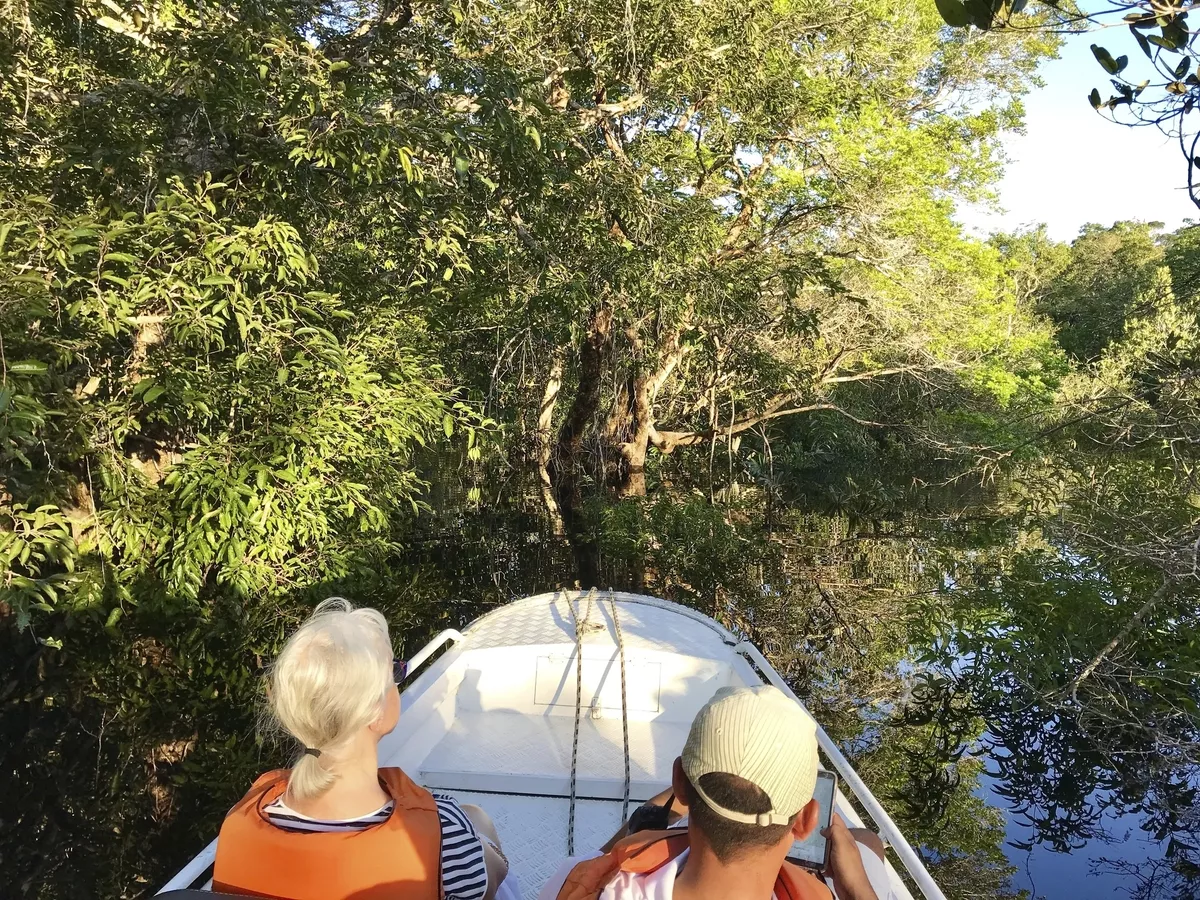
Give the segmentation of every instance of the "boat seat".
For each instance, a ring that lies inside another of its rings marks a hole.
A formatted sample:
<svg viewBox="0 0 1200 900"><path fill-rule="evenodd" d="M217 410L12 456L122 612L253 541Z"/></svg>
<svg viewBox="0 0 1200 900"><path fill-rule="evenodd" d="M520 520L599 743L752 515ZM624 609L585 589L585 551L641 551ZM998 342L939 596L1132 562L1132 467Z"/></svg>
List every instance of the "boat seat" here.
<svg viewBox="0 0 1200 900"><path fill-rule="evenodd" d="M546 797L569 797L574 718L558 715L532 716L517 712L496 711L487 713L459 713L444 736L428 754L420 768L419 782L432 789L536 795ZM624 762L622 721L619 714L595 719L586 713L580 717L576 794L580 798L621 800L624 792ZM669 785L673 763L687 738L688 723L629 721L631 800L647 800Z"/></svg>

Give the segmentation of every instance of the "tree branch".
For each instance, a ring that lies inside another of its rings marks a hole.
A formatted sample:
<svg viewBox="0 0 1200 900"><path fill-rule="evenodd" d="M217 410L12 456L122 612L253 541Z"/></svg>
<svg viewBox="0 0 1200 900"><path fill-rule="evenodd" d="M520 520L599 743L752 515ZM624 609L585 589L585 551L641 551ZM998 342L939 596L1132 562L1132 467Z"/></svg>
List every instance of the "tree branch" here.
<svg viewBox="0 0 1200 900"><path fill-rule="evenodd" d="M560 536L565 532L561 512L554 497L550 469L553 450L553 439L552 430L553 416L562 382L564 366L564 354L561 348L553 357L547 378L539 411L536 428L537 444L538 473L543 501L547 509L555 534Z"/></svg>
<svg viewBox="0 0 1200 900"><path fill-rule="evenodd" d="M659 431L655 430L651 432L651 443L664 454L672 452L676 447L697 445L731 437L747 430L765 421L786 416L821 410L833 410L844 412L838 407L829 403L817 403L793 408L771 410L737 422L723 428L699 432L671 431Z"/></svg>
<svg viewBox="0 0 1200 900"><path fill-rule="evenodd" d="M414 11L410 0L404 2L383 4L377 18L364 22L353 31L328 43L324 49L333 61L346 59L355 53L360 53L364 45L370 43L383 32L390 29L407 27L414 17ZM341 52L335 54L334 50Z"/></svg>
<svg viewBox="0 0 1200 900"><path fill-rule="evenodd" d="M822 376L820 383L826 384L856 382L873 378L916 371L920 371L919 367L913 366L903 366L891 368L867 371L845 376Z"/></svg>
<svg viewBox="0 0 1200 900"><path fill-rule="evenodd" d="M1079 688L1114 650L1135 631L1163 598L1167 595L1172 584L1171 580L1164 580L1163 584L1139 609L1128 623L1104 646L1072 681L1069 686L1072 703L1078 703L1077 695Z"/></svg>

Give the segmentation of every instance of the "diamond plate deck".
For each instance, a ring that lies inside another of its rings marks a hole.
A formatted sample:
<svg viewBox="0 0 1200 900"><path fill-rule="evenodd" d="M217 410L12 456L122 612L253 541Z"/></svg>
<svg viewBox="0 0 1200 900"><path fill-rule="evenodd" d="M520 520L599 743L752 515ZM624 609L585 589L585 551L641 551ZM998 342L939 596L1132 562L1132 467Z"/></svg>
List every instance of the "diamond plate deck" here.
<svg viewBox="0 0 1200 900"><path fill-rule="evenodd" d="M612 600L617 603L621 629L627 651L647 650L680 653L710 658L722 658L737 639L708 619L687 614L684 608L624 592L596 592L589 603L586 592L571 591L543 594L517 601L481 617L467 629L464 650L471 650L539 644L575 644L572 605L580 619L585 619L592 625L585 631L584 646L616 647L616 630L612 616Z"/></svg>
<svg viewBox="0 0 1200 900"><path fill-rule="evenodd" d="M567 857L566 837L568 828L569 800L454 790L441 792L450 794L463 803L475 804L486 810L493 820L512 871L517 874L523 899L533 900L542 886ZM585 856L593 853L616 832L622 821L620 801L581 800L576 805L575 855Z"/></svg>

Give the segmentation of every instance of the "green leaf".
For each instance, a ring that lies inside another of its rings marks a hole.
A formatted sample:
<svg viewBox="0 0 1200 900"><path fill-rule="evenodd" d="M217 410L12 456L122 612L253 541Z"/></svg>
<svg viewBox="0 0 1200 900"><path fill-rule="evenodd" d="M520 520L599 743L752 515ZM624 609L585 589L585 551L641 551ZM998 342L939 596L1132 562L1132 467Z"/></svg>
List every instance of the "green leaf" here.
<svg viewBox="0 0 1200 900"><path fill-rule="evenodd" d="M7 237L12 227L16 224L22 224L24 223L5 222L0 225L0 251L2 251L7 239Z"/></svg>
<svg viewBox="0 0 1200 900"><path fill-rule="evenodd" d="M1162 37L1169 45L1168 49L1177 50L1186 46L1191 36L1184 22L1186 14L1173 16L1162 28Z"/></svg>
<svg viewBox="0 0 1200 900"><path fill-rule="evenodd" d="M1089 100L1093 108L1098 110L1102 107L1103 103L1098 89L1093 88L1089 95Z"/></svg>
<svg viewBox="0 0 1200 900"><path fill-rule="evenodd" d="M1139 31L1131 26L1130 30L1141 49L1148 58L1153 58L1153 51L1147 37Z"/></svg>
<svg viewBox="0 0 1200 900"><path fill-rule="evenodd" d="M104 256L106 261L110 260L130 264L135 264L138 260L130 254L113 251L108 253Z"/></svg>
<svg viewBox="0 0 1200 900"><path fill-rule="evenodd" d="M227 275L212 275L201 280L200 286L221 285L233 285L236 281Z"/></svg>
<svg viewBox="0 0 1200 900"><path fill-rule="evenodd" d="M1191 61L1189 57L1184 57L1174 71L1174 78L1177 80L1181 80L1187 75Z"/></svg>
<svg viewBox="0 0 1200 900"><path fill-rule="evenodd" d="M451 438L454 431L454 419L450 414L446 414L443 419L443 430L447 438Z"/></svg>
<svg viewBox="0 0 1200 900"><path fill-rule="evenodd" d="M147 390L142 397L143 403L147 404L151 403L165 392L165 386L157 384Z"/></svg>
<svg viewBox="0 0 1200 900"><path fill-rule="evenodd" d="M1122 55L1116 58L1116 73L1122 72L1127 66L1129 61L1127 55Z"/></svg>
<svg viewBox="0 0 1200 900"><path fill-rule="evenodd" d="M9 363L8 370L15 374L33 374L37 375L44 374L48 371L48 364L44 362L36 360L22 360Z"/></svg>
<svg viewBox="0 0 1200 900"><path fill-rule="evenodd" d="M464 177L467 175L469 168L469 161L462 157L455 157L454 166L457 174Z"/></svg>
<svg viewBox="0 0 1200 900"><path fill-rule="evenodd" d="M1119 71L1117 62L1106 49L1096 44L1092 44L1090 49L1096 59L1109 74L1115 74Z"/></svg>

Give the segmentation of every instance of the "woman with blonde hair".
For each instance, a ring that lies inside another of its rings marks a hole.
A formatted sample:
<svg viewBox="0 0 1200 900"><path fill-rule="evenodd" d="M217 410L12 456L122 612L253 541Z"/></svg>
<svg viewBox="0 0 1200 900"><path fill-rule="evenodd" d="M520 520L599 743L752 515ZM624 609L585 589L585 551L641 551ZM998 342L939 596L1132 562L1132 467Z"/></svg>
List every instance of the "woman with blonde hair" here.
<svg viewBox="0 0 1200 900"><path fill-rule="evenodd" d="M214 891L293 900L493 900L508 868L490 819L477 807L459 805L453 798L429 793L398 768L378 768L378 742L398 725L400 710L398 684L406 664L394 659L386 622L378 611L354 606L338 597L320 603L311 618L292 635L271 668L268 693L272 717L303 749L291 768L263 774L227 816L219 834L214 873ZM512 897L511 884L500 893Z"/></svg>

